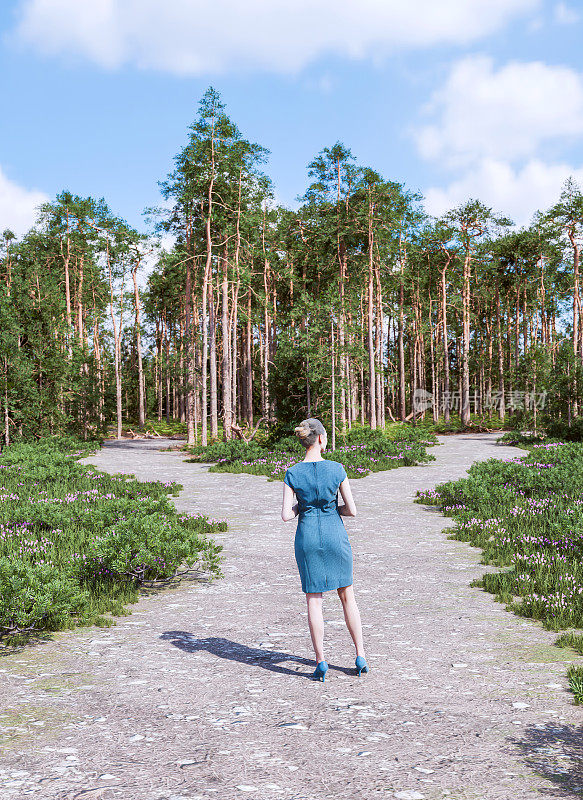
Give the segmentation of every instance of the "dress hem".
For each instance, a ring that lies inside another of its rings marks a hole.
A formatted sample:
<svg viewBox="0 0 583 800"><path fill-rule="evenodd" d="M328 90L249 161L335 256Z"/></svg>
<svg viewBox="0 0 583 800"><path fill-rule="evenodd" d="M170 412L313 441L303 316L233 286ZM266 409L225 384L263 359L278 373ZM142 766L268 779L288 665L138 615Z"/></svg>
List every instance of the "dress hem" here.
<svg viewBox="0 0 583 800"><path fill-rule="evenodd" d="M335 586L327 586L326 588L307 590L302 589L302 592L306 594L311 593L320 593L337 590L339 588L346 588L353 585L353 581L348 584L339 584Z"/></svg>

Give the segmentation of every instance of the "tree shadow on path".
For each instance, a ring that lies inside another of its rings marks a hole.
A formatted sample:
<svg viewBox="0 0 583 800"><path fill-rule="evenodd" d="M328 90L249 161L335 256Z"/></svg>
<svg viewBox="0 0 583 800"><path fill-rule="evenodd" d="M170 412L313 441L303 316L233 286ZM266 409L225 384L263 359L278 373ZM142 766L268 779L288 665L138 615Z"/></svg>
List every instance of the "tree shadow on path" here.
<svg viewBox="0 0 583 800"><path fill-rule="evenodd" d="M583 798L583 726L576 727L571 725L549 722L549 723L526 727L522 738L511 738L509 741L521 750L525 762L530 769L555 785L551 787L539 789L540 794L552 798Z"/></svg>
<svg viewBox="0 0 583 800"><path fill-rule="evenodd" d="M193 634L183 631L169 631L162 634L160 638L169 641L176 647L188 653L204 651L221 658L263 668L270 671L295 677L311 679L315 664L314 659L308 659L279 651L273 651L251 647L220 637L196 638ZM292 662L310 667L310 672L299 671L281 665L281 662ZM329 664L329 668L350 675L354 674L355 670Z"/></svg>

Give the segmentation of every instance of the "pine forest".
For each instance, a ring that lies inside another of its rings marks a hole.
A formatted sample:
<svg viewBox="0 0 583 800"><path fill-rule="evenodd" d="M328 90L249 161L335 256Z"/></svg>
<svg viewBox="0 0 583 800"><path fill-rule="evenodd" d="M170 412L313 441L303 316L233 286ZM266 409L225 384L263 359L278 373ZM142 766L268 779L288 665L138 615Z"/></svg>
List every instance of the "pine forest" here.
<svg viewBox="0 0 583 800"><path fill-rule="evenodd" d="M5 229L0 254L0 380L3 444L68 433L87 439L178 426L192 444L208 445L214 440L249 439L259 426L286 431L302 417L317 416L330 426L331 439L359 424L382 429L390 421L431 422L486 429L511 418L534 431L545 416L569 428L576 424L583 398L583 317L580 282L580 256L583 243L583 193L573 180L567 181L555 205L536 214L530 227L520 229L473 197L437 220L425 214L421 195L361 164L340 141L321 150L307 167L306 190L294 210L278 205L267 171L268 150L245 139L213 88L208 89L160 190L160 207L144 210L144 231L134 230L101 199L76 196L72 186L39 208L36 225L20 239Z"/></svg>

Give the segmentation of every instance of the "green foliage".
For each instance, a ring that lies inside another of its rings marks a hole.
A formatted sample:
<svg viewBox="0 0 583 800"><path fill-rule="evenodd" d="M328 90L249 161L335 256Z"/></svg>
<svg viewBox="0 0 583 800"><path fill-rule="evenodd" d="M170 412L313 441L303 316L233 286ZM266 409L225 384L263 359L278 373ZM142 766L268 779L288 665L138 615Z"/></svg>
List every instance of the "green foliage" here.
<svg viewBox="0 0 583 800"><path fill-rule="evenodd" d="M147 433L154 434L156 433L164 437L169 436L186 435L187 431L186 423L171 419L168 422L164 419L160 420L154 419L146 420L144 431Z"/></svg>
<svg viewBox="0 0 583 800"><path fill-rule="evenodd" d="M558 637L554 644L558 647L570 647L577 651L581 655L583 655L583 635L570 632Z"/></svg>
<svg viewBox="0 0 583 800"><path fill-rule="evenodd" d="M0 635L7 635L34 630L40 628L54 630L60 627L66 627L72 614L81 614L86 600L86 593L72 575L55 570L53 565L45 563L34 563L20 554L0 557Z"/></svg>
<svg viewBox="0 0 583 800"><path fill-rule="evenodd" d="M491 593L511 611L522 616L540 620L547 629L554 630L583 627L583 445L578 443L546 442L542 444L528 441L529 452L526 456L503 460L491 459L471 465L466 478L441 484L433 490L417 493L417 502L441 506L441 512L456 519L450 538L466 541L483 550L482 562L503 568L500 572L487 573L472 584ZM569 685L577 703L583 702L583 667L572 666L568 672ZM583 655L583 636L570 632L556 639L559 647L570 646Z"/></svg>
<svg viewBox="0 0 583 800"><path fill-rule="evenodd" d="M507 415L503 421L498 413L484 411L481 413L471 413L470 424L464 425L458 412L451 412L449 422L440 419L436 422L430 421L417 423L418 426L427 426L427 428L436 434L460 433L473 431L478 432L488 432L495 430L514 429L515 423L513 416Z"/></svg>
<svg viewBox="0 0 583 800"><path fill-rule="evenodd" d="M546 419L544 423L540 425L537 432L531 431L524 432L519 430L509 431L499 439L500 443L515 445L527 448L534 444L540 443L563 442L583 442L583 417L579 416L572 418L570 426L566 421L559 418L553 419Z"/></svg>
<svg viewBox="0 0 583 800"><path fill-rule="evenodd" d="M583 704L583 667L571 665L567 672L567 676L570 690L573 692L576 705Z"/></svg>
<svg viewBox="0 0 583 800"><path fill-rule="evenodd" d="M583 417L579 416L572 419L570 426L567 422L560 419L549 420L545 427L546 439L560 440L574 442L583 442Z"/></svg>
<svg viewBox="0 0 583 800"><path fill-rule="evenodd" d="M264 452L264 448L254 442L248 443L237 439L226 442L221 441L212 443L206 446L199 445L186 448L189 453L192 453L192 457L187 461L198 462L217 462L223 459L234 460L238 458L242 458L259 456Z"/></svg>
<svg viewBox="0 0 583 800"><path fill-rule="evenodd" d="M271 445L272 449L293 452L303 455L305 454L305 449L295 434L282 437Z"/></svg>
<svg viewBox="0 0 583 800"><path fill-rule="evenodd" d="M560 439L550 440L542 433L527 432L523 433L518 431L509 431L501 436L497 441L501 444L520 447L524 449L528 449L536 444L549 443L549 441L561 441Z"/></svg>
<svg viewBox="0 0 583 800"><path fill-rule="evenodd" d="M325 451L324 456L343 464L349 478L362 477L370 473L402 466L423 463L434 460L434 456L426 452L425 447L437 442L432 434L406 426L396 426L389 433L364 427L355 427L344 437L337 436L336 450ZM246 473L264 475L273 480L281 480L289 467L304 458L305 450L296 437L285 436L277 442L265 447L253 443L247 444L239 440L230 442L213 444L206 447L189 448L196 454L190 461L217 462L210 468L210 472Z"/></svg>
<svg viewBox="0 0 583 800"><path fill-rule="evenodd" d="M491 459L472 465L467 478L441 484L434 490L418 494L418 502L441 505L442 512L455 518L457 523L452 532L452 538L467 541L483 550L483 562L507 568L502 572L485 574L480 583L486 590L506 599L510 609L523 616L538 619L549 629L557 630L572 627L583 627L583 546L583 445L550 443L533 446L527 456L504 460Z"/></svg>
<svg viewBox="0 0 583 800"><path fill-rule="evenodd" d="M137 481L133 476L110 475L77 463L76 457L87 454L92 446L72 440L45 439L36 444L15 444L5 449L0 460L0 636L12 636L24 631L55 629L99 620L101 624L108 624L102 613L123 613L123 603L136 600L138 587L147 581L163 580L174 576L181 565L196 566L212 575L220 575L220 547L206 536L213 531L226 529L225 521L178 514L167 494L179 492L180 487L173 483Z"/></svg>

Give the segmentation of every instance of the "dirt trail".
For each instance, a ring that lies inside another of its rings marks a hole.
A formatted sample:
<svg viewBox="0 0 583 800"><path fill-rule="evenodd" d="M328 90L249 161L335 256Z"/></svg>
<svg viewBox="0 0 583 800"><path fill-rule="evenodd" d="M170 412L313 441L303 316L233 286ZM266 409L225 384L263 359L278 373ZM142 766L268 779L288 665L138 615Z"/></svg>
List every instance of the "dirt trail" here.
<svg viewBox="0 0 583 800"><path fill-rule="evenodd" d="M224 578L210 583L184 582L178 589L142 599L113 629L92 628L60 633L50 642L0 658L0 798L10 800L32 796L45 799L201 800L214 797L259 800L329 800L336 798L495 800L582 797L583 787L582 709L574 706L564 676L570 653L551 646L556 636L507 612L489 595L468 585L484 571L478 550L446 538L444 528L453 523L434 509L412 503L414 492L463 475L473 460L516 456L517 449L497 446L495 434L441 437L432 464L378 473L351 482L359 516L344 520L353 546L355 590L362 614L371 673L359 679L353 674L354 655L336 593L325 594L326 657L331 667L325 685L307 679L314 667L301 588L293 553L295 524L280 521L281 483L250 475L209 474L205 465L184 463L182 454L157 451L166 441L112 442L87 461L110 472L130 472L142 479L174 480L184 484L177 508L229 519L229 532L216 536L225 547Z"/></svg>

